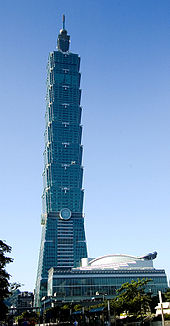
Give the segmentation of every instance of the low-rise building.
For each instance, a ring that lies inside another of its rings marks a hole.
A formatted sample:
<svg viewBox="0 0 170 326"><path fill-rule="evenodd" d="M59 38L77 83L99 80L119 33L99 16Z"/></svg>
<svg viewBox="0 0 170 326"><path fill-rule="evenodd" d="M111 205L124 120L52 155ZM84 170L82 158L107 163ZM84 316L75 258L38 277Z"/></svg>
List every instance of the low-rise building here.
<svg viewBox="0 0 170 326"><path fill-rule="evenodd" d="M112 298L116 296L116 290L120 288L122 284L134 280L146 278L151 280L146 287L146 291L154 296L160 291L165 292L168 287L167 278L164 269L155 269L153 266L153 259L156 258L157 253L155 252L142 257L137 257L126 255L108 255L94 259L86 258L81 260L81 267L75 268L61 268L53 267L49 270L48 283L48 297L53 297L57 301L79 301L90 300L93 298Z"/></svg>
<svg viewBox="0 0 170 326"><path fill-rule="evenodd" d="M16 306L17 309L24 308L29 308L33 307L34 297L33 293L31 292L24 291L24 292L19 293L18 296Z"/></svg>

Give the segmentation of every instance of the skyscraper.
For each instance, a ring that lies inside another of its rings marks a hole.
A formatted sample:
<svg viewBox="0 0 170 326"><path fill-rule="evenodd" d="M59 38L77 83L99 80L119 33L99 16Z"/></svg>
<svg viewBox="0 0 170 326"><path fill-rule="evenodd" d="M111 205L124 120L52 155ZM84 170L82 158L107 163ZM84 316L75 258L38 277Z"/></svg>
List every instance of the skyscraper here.
<svg viewBox="0 0 170 326"><path fill-rule="evenodd" d="M47 295L47 290L48 270L52 267L62 268L77 267L82 257L87 257L87 251L84 227L83 206L83 196L82 181L83 175L81 135L82 137L81 114L82 110L80 104L81 95L80 84L80 57L76 54L69 52L70 37L65 29L65 18L63 15L63 27L58 36L57 45L58 49L49 54L47 69L47 86L45 122L46 120L45 135L44 168L43 175L43 185L44 189L42 197L43 205L41 222L42 226L42 235L36 284L35 304L38 305L42 297Z"/></svg>

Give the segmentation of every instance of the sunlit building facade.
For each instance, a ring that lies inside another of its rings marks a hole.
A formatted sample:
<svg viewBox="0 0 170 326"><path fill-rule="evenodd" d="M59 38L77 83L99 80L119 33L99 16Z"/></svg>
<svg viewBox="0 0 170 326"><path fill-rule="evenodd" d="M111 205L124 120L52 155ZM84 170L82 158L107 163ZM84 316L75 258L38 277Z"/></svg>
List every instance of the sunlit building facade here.
<svg viewBox="0 0 170 326"><path fill-rule="evenodd" d="M94 259L82 259L81 267L69 269L66 269L62 272L54 267L49 270L48 285L48 297L53 298L54 302L66 300L70 302L75 301L77 302L82 301L86 301L94 299L114 298L117 294L117 290L121 287L121 285L127 282L136 281L139 279L147 279L151 281L146 286L146 292L152 295L157 295L159 291L165 292L168 287L166 274L164 269L155 269L153 265L153 259L155 259L157 254L155 252L142 257L137 257L126 255L108 255ZM48 302L48 298L46 298L47 304Z"/></svg>
<svg viewBox="0 0 170 326"><path fill-rule="evenodd" d="M65 29L65 23L63 20L63 28L60 32L57 42L57 51L53 51L49 55L47 69L47 86L45 122L46 120L43 181L44 188L42 197L43 205L41 222L42 226L42 235L39 258L35 294L35 300L34 304L39 307L42 303L42 298L51 304L51 299L55 301L71 301L91 300L92 298L103 297L111 298L116 295L116 291L123 283L145 278L151 279L147 286L147 291L153 295L157 294L158 290L165 291L168 286L165 271L162 269L154 269L152 260L156 258L157 252L141 257L136 257L125 255L108 255L94 259L87 258L87 250L84 226L83 207L83 195L82 182L83 178L82 155L82 147L81 140L82 136L81 115L82 110L80 104L81 97L80 82L80 57L76 54L69 52L69 48L70 38Z"/></svg>
<svg viewBox="0 0 170 326"><path fill-rule="evenodd" d="M57 42L57 51L53 51L49 55L47 69L47 86L45 122L46 120L45 135L44 165L43 178L43 193L42 197L43 207L41 222L42 226L42 234L35 293L35 304L39 305L41 298L47 295L47 288L48 270L53 266L62 269L80 266L80 259L87 256L87 251L84 227L83 206L83 197L84 193L82 187L83 172L82 161L82 152L83 150L81 142L82 133L81 118L82 109L80 105L81 96L80 83L80 57L76 54L69 52L70 37L65 29L65 22L63 18L63 28L60 32Z"/></svg>

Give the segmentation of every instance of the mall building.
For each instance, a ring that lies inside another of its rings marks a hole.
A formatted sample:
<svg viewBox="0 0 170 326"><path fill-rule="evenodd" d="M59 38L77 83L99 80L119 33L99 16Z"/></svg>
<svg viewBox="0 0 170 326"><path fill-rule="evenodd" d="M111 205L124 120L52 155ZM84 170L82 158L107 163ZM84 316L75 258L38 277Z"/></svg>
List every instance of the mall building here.
<svg viewBox="0 0 170 326"><path fill-rule="evenodd" d="M61 269L57 267L53 267L49 270L48 279L48 298L53 298L54 301L62 301L77 302L95 299L110 299L116 296L116 290L120 288L123 283L134 281L145 278L151 280L146 286L146 291L152 295L157 295L159 290L163 292L167 289L168 285L165 270L161 269L155 269L153 266L153 260L158 254L155 252L142 257L136 257L122 254L118 255L108 255L94 259L87 258L81 259L81 267Z"/></svg>

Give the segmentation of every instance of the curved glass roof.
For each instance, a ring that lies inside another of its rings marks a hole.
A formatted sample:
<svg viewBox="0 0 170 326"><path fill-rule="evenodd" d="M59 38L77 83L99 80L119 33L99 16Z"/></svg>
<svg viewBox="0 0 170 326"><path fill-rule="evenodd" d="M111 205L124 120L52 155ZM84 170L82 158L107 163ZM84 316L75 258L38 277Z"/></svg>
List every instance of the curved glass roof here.
<svg viewBox="0 0 170 326"><path fill-rule="evenodd" d="M93 259L86 259L86 262L82 264L81 268L86 269L133 269L140 268L138 269L149 268L153 268L153 264L152 260L157 257L155 252L142 257L137 257L129 255L121 254L111 254L103 256Z"/></svg>

